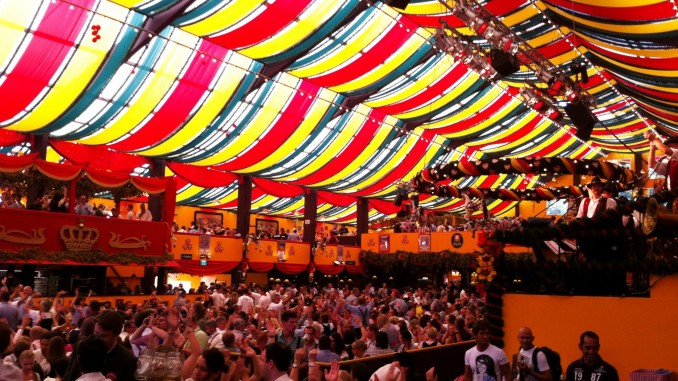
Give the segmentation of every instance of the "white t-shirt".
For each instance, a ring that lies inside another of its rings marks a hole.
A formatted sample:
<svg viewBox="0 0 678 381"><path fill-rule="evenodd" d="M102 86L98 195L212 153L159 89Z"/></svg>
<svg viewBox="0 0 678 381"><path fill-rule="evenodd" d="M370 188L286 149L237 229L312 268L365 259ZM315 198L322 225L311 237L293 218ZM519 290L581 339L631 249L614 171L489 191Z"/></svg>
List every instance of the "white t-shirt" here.
<svg viewBox="0 0 678 381"><path fill-rule="evenodd" d="M254 302L252 298L246 295L243 295L239 297L237 301L237 305L240 309L240 311L244 311L248 313L248 314L252 314L254 310Z"/></svg>
<svg viewBox="0 0 678 381"><path fill-rule="evenodd" d="M470 366L472 370L472 381L502 381L501 365L507 364L508 360L503 350L491 344L482 352L475 346L466 351L464 360L466 365ZM504 375L510 380L511 375Z"/></svg>
<svg viewBox="0 0 678 381"><path fill-rule="evenodd" d="M535 370L535 366L532 363L533 353L537 347L535 346L529 350L525 350L521 348L519 352L518 357L515 361L521 361L525 362L530 370ZM543 352L537 352L537 361L538 365L537 369L541 372L545 371L550 369L546 356ZM531 375L527 375L525 379L527 381L537 381L537 378Z"/></svg>
<svg viewBox="0 0 678 381"><path fill-rule="evenodd" d="M275 311L278 313L278 317L279 316L284 308L284 306L282 302L281 301L277 303L275 303L271 302L268 306L268 311Z"/></svg>

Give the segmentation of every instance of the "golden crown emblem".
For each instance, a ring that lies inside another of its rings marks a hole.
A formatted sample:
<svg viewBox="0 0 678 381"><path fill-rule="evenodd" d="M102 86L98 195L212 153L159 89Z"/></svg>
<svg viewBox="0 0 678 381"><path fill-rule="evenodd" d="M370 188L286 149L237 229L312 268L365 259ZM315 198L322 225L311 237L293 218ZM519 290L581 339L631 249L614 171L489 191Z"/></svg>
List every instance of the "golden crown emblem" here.
<svg viewBox="0 0 678 381"><path fill-rule="evenodd" d="M60 236L68 251L86 251L90 250L99 238L99 233L98 229L85 227L83 220L79 220L78 226L66 225L61 227L60 232Z"/></svg>

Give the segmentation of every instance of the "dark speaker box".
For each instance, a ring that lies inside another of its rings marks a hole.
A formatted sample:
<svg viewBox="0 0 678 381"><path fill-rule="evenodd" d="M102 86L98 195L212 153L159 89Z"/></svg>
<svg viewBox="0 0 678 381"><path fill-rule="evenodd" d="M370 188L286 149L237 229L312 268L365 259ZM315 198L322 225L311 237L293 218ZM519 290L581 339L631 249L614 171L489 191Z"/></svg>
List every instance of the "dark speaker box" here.
<svg viewBox="0 0 678 381"><path fill-rule="evenodd" d="M498 49L491 49L490 54L490 59L492 67L502 76L507 76L511 74L515 73L520 70L520 64L516 57L512 54L508 52Z"/></svg>
<svg viewBox="0 0 678 381"><path fill-rule="evenodd" d="M577 128L577 132L575 135L579 138L585 141L589 140L594 126L596 122L596 119L588 107L580 102L568 103L564 108L566 113L570 119Z"/></svg>
<svg viewBox="0 0 678 381"><path fill-rule="evenodd" d="M401 9L405 9L409 3L409 0L391 0L389 4L391 7Z"/></svg>

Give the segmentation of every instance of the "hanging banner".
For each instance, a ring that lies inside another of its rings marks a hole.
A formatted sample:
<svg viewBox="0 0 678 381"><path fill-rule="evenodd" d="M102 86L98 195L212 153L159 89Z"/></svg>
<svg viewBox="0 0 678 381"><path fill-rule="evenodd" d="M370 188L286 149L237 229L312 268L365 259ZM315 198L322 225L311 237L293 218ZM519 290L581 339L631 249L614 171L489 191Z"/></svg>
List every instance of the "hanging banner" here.
<svg viewBox="0 0 678 381"><path fill-rule="evenodd" d="M199 255L200 259L207 259L211 257L210 252L210 241L211 235L204 234L199 236Z"/></svg>
<svg viewBox="0 0 678 381"><path fill-rule="evenodd" d="M419 252L430 252L431 250L431 235L429 234L421 234L419 237L418 241L419 247Z"/></svg>

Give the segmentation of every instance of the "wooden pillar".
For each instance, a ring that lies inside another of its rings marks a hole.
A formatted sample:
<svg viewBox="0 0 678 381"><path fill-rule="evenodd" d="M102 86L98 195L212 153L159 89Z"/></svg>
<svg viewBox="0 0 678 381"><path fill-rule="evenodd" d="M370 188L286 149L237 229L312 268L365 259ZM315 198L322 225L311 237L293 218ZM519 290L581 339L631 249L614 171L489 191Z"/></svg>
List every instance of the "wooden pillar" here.
<svg viewBox="0 0 678 381"><path fill-rule="evenodd" d="M38 158L44 160L46 159L47 150L49 143L46 135L33 135L33 142L32 151L38 153ZM45 191L44 186L36 184L31 184L27 190L25 206L30 209L32 203L38 198L43 196Z"/></svg>
<svg viewBox="0 0 678 381"><path fill-rule="evenodd" d="M68 213L74 214L74 208L75 206L78 201L78 196L76 191L77 185L78 182L81 176L79 176L74 179L70 181L69 187L68 198L69 198L68 203Z"/></svg>
<svg viewBox="0 0 678 381"><path fill-rule="evenodd" d="M163 216L164 194L153 194L149 195L148 208L152 215L154 221L163 221L163 217L165 221L171 224L174 216ZM166 163L164 159L152 159L149 173L150 177L161 179L165 177Z"/></svg>
<svg viewBox="0 0 678 381"><path fill-rule="evenodd" d="M633 163L633 167L635 175L639 178L642 176L642 172L644 165L643 166L644 160L641 153L636 153L634 154ZM651 168L646 169L649 171L650 169Z"/></svg>
<svg viewBox="0 0 678 381"><path fill-rule="evenodd" d="M311 244L315 242L316 231L317 211L318 199L317 190L313 189L306 188L304 198L304 221L303 242L307 242Z"/></svg>
<svg viewBox="0 0 678 381"><path fill-rule="evenodd" d="M369 200L361 197L357 199L357 219L356 240L357 245L361 245L361 235L369 232Z"/></svg>
<svg viewBox="0 0 678 381"><path fill-rule="evenodd" d="M252 177L248 175L239 176L238 183L238 196L237 217L236 230L244 239L250 232L250 218L251 212L252 190Z"/></svg>

